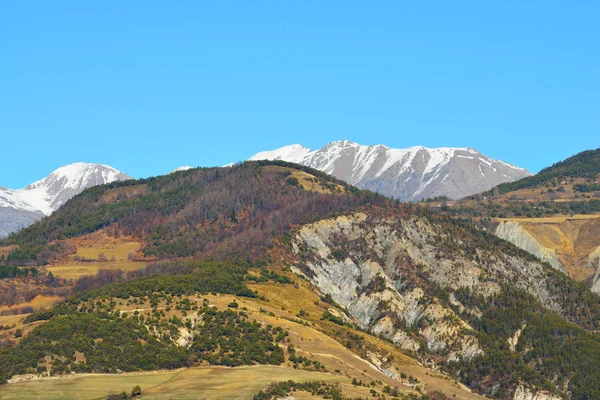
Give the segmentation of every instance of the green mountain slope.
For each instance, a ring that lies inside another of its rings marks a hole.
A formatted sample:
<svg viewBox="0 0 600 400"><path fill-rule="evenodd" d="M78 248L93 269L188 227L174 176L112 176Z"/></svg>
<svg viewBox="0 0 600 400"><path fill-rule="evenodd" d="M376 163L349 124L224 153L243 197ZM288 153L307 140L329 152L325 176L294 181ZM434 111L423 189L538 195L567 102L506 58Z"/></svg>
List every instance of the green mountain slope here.
<svg viewBox="0 0 600 400"><path fill-rule="evenodd" d="M7 263L44 265L56 259L65 250L60 240L88 234L103 228L143 240L145 257L164 258L197 256L219 260L236 258L256 262L266 262L274 239L288 231L292 225L371 204L383 205L392 201L367 191L360 191L318 171L282 162L248 162L229 168L194 169L158 177L94 187L73 198L51 216L1 241L0 246L19 246L6 257ZM311 185L306 191L302 185ZM295 175L304 180L300 183Z"/></svg>
<svg viewBox="0 0 600 400"><path fill-rule="evenodd" d="M516 190L530 188L536 188L547 184L554 181L559 182L566 178L579 178L589 180L593 185L600 174L600 149L588 150L568 158L549 167L543 169L537 174L533 176L525 178L515 182L502 184L497 187L498 194L505 194ZM495 189L487 192L487 194L493 194ZM589 191L582 187L583 191Z"/></svg>

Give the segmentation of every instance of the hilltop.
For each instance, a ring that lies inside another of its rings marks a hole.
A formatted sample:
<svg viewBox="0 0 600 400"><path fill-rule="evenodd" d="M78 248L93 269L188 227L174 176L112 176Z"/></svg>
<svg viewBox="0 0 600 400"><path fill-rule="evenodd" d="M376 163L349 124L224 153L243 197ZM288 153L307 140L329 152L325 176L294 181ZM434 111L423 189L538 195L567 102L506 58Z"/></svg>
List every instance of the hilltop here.
<svg viewBox="0 0 600 400"><path fill-rule="evenodd" d="M531 193L537 189L542 189L551 200L562 198L575 198L596 192L600 192L600 149L584 151L544 169L532 176L524 178L515 182L504 183L484 194L489 195L498 194L502 195L511 194L517 198L529 199L538 197Z"/></svg>

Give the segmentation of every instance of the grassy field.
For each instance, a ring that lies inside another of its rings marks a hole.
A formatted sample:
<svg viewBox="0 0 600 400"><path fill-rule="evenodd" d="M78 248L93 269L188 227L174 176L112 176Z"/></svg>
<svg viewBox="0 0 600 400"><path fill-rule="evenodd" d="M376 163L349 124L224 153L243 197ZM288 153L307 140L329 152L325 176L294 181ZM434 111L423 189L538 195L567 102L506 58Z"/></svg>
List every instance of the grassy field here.
<svg viewBox="0 0 600 400"><path fill-rule="evenodd" d="M93 260L97 260L100 254L104 254L107 260L111 260L114 256L114 260L127 260L130 253L135 253L142 246L136 242L127 242L125 243L109 247L102 247L98 246L90 247L77 247L76 255L83 258Z"/></svg>
<svg viewBox="0 0 600 400"><path fill-rule="evenodd" d="M53 273L57 277L68 279L76 279L82 276L89 275L94 275L101 270L119 269L125 271L130 271L139 269L148 264L144 262L126 261L109 261L105 262L75 263L62 264L46 267L48 271Z"/></svg>
<svg viewBox="0 0 600 400"><path fill-rule="evenodd" d="M172 371L164 371L149 373L110 375L84 375L76 377L54 378L8 384L0 387L0 400L17 399L21 400L34 399L58 400L63 399L79 399L83 400L104 399L111 393L130 392L135 385L141 385L144 399L166 400L171 398L184 399L250 399L260 390L265 388L271 383L290 379L298 382L315 380L332 382L349 380L344 377L337 375L297 370L283 367L267 366L235 367L234 368L216 367L202 367Z"/></svg>
<svg viewBox="0 0 600 400"><path fill-rule="evenodd" d="M114 238L103 231L99 231L88 235L68 240L68 243L76 248L76 252L65 257L55 264L46 267L48 271L53 273L57 277L68 279L76 279L82 276L89 275L94 275L101 270L117 270L130 271L140 269L148 263L141 261L132 261L129 257L135 255L141 248L141 244L126 237ZM101 254L106 261L99 261Z"/></svg>
<svg viewBox="0 0 600 400"><path fill-rule="evenodd" d="M9 307L5 306L0 306L0 313L4 314L8 314L8 311L14 309L18 310L24 307L30 307L37 311L42 309L46 309L50 307L54 304L62 299L61 297L55 296L38 295L30 301L17 304Z"/></svg>
<svg viewBox="0 0 600 400"><path fill-rule="evenodd" d="M596 219L600 218L600 214L577 214L579 215L567 216L554 216L550 217L528 218L495 218L495 220L499 222L506 221L524 222L533 223L563 223L567 221L582 220Z"/></svg>
<svg viewBox="0 0 600 400"><path fill-rule="evenodd" d="M11 326L14 324L20 323L18 322L25 317L30 314L21 314L17 315L14 315L0 316L0 326Z"/></svg>

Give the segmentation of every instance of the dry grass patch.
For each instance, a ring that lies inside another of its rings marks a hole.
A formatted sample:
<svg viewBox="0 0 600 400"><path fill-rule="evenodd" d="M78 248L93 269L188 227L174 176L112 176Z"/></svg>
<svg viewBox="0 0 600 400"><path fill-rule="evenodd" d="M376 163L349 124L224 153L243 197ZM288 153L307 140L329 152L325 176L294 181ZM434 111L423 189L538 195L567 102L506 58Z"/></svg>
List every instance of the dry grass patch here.
<svg viewBox="0 0 600 400"><path fill-rule="evenodd" d="M22 319L29 315L30 314L22 314L18 315L14 315L0 316L0 326L8 326L17 325L22 323Z"/></svg>
<svg viewBox="0 0 600 400"><path fill-rule="evenodd" d="M568 216L562 215L549 217L529 218L495 218L494 220L498 222L509 221L519 222L536 223L563 223L569 221L583 220L596 219L600 219L600 214L576 214L578 215Z"/></svg>
<svg viewBox="0 0 600 400"><path fill-rule="evenodd" d="M104 246L77 247L77 251L75 255L83 259L92 260L99 260L102 254L106 260L122 261L127 260L141 248L141 244L136 242L126 242L124 243L115 245L110 247Z"/></svg>
<svg viewBox="0 0 600 400"><path fill-rule="evenodd" d="M58 277L68 279L77 279L82 276L90 275L94 275L101 270L113 270L132 271L137 270L148 264L146 262L124 261L111 261L107 262L75 263L64 264L46 267L47 270Z"/></svg>
<svg viewBox="0 0 600 400"><path fill-rule="evenodd" d="M143 399L164 400L175 398L183 400L192 399L252 399L257 392L265 388L272 382L291 380L299 382L316 380L330 382L346 382L346 378L330 374L296 370L284 367L268 366L245 366L232 368L220 367L202 367L178 370L143 373L110 375L98 375L88 374L76 377L50 378L41 380L8 384L0 387L0 398L8 400L13 399L23 400L44 398L49 400L76 399L87 400L105 398L110 392L119 393L123 391L130 393L135 384L141 386Z"/></svg>
<svg viewBox="0 0 600 400"><path fill-rule="evenodd" d="M0 258L2 257L6 257L12 252L18 248L20 246L14 245L9 245L11 246L6 246L0 247Z"/></svg>
<svg viewBox="0 0 600 400"><path fill-rule="evenodd" d="M10 313L15 310L19 310L23 308L31 308L35 311L49 308L56 303L64 299L62 297L56 296L38 295L30 301L17 304L10 306L0 306L0 314L6 314Z"/></svg>
<svg viewBox="0 0 600 400"><path fill-rule="evenodd" d="M349 379L354 378L367 382L382 381L376 388L380 393L384 385L397 386L401 392L414 392L399 375L403 371L407 376L411 375L419 380L426 391L438 391L452 397L463 399L482 399L482 397L472 393L468 388L445 375L430 370L402 352L392 344L346 326L342 327L320 319L325 308L330 306L323 303L315 304L320 298L310 287L307 282L300 281L297 288L291 285L283 285L270 282L247 285L270 301L263 301L259 299L239 298L229 295L214 295L198 296L198 300L205 298L219 309L227 308L228 304L235 299L240 308L246 308L251 317L260 322L280 327L289 332L290 344L294 345L298 356L304 356L312 360L316 360L325 365L329 372L338 371ZM393 379L378 369L371 360L364 360L334 339L336 331L342 330L361 335L369 345L393 356L393 361L387 369L398 374L397 379ZM344 393L350 397L370 395L369 389L350 386L344 387ZM308 326L288 320L304 321ZM303 317L298 316L301 309L306 313Z"/></svg>
<svg viewBox="0 0 600 400"><path fill-rule="evenodd" d="M308 190L314 191L319 193L323 193L330 194L334 192L345 193L345 188L338 184L334 184L333 189L325 186L319 183L319 179L315 177L315 176L304 171L292 168L280 166L267 166L266 169L270 169L279 172L287 172L291 173L290 177L296 178L298 182L303 189Z"/></svg>

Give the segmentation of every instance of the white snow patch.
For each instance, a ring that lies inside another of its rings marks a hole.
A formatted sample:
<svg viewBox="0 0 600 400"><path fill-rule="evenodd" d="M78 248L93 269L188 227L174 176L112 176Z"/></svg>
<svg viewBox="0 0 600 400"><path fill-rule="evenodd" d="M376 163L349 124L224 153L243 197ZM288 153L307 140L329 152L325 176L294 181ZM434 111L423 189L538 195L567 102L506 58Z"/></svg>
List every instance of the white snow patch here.
<svg viewBox="0 0 600 400"><path fill-rule="evenodd" d="M295 163L299 163L303 158L311 152L310 149L299 144L294 144L292 145L286 146L270 151L266 151L260 152L249 158L250 161L263 160L281 160Z"/></svg>
<svg viewBox="0 0 600 400"><path fill-rule="evenodd" d="M22 189L15 190L5 189L0 196L4 199L2 204L6 204L11 203L13 208L17 208L32 211L40 211L46 215L50 215L54 211L63 204L56 201L63 192L65 190L80 192L89 187L98 184L114 182L124 175L119 171L107 165L77 162L69 165L58 168L45 178L31 184Z"/></svg>
<svg viewBox="0 0 600 400"><path fill-rule="evenodd" d="M170 172L172 173L181 171L185 171L194 168L190 166L181 166L177 168Z"/></svg>

